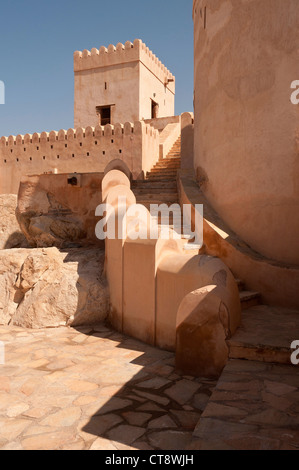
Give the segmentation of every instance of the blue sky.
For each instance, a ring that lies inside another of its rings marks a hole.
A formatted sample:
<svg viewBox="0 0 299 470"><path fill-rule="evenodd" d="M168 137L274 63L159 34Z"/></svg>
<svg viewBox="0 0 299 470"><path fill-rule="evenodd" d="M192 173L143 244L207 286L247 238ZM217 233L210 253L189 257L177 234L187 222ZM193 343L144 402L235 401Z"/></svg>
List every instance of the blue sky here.
<svg viewBox="0 0 299 470"><path fill-rule="evenodd" d="M176 114L193 110L193 39L192 0L116 0L112 1L94 0L6 0L1 2L0 19L0 80L6 84L6 104L0 106L0 135L21 134L54 130L73 127L73 52L117 43L138 38L142 39L176 77Z"/></svg>

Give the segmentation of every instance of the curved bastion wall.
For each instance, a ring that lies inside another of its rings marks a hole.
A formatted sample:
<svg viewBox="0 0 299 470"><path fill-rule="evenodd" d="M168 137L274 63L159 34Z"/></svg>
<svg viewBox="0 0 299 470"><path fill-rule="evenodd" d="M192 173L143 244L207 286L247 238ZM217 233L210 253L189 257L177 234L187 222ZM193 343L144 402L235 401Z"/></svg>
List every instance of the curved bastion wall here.
<svg viewBox="0 0 299 470"><path fill-rule="evenodd" d="M271 259L295 265L299 265L299 106L291 103L291 84L299 78L299 12L297 0L250 0L246 1L220 0L195 0L193 4L195 60L195 158L194 163L198 181L210 203L230 228L254 250Z"/></svg>
<svg viewBox="0 0 299 470"><path fill-rule="evenodd" d="M48 173L81 173L104 172L108 164L115 160L124 162L131 172L134 178L142 177L143 173L150 170L159 157L159 132L150 125L139 120L134 123L130 123L111 125L82 128L47 132L6 137L0 138L0 194L17 194L22 176L37 175Z"/></svg>

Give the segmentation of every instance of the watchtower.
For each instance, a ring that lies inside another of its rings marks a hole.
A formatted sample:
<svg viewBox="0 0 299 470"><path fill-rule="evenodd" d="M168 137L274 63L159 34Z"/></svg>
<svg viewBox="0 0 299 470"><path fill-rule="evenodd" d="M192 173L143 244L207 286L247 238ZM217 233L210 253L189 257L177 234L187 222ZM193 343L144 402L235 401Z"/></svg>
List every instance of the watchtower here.
<svg viewBox="0 0 299 470"><path fill-rule="evenodd" d="M99 49L94 48L90 51L86 50L82 52L76 51L74 55L75 91L74 110L74 128L109 124L122 123L128 121L132 122L144 119L173 116L174 112L175 86L175 78L171 73L141 40L137 39L132 43L128 41L124 45L120 43L115 46L109 45L108 49L103 46Z"/></svg>

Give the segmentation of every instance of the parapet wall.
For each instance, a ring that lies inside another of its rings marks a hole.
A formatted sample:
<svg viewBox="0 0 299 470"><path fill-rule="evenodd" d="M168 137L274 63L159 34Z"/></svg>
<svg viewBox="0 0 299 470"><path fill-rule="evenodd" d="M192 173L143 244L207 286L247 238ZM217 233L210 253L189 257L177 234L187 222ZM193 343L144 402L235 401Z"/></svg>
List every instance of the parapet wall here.
<svg viewBox="0 0 299 470"><path fill-rule="evenodd" d="M175 78L172 74L155 55L140 39L135 39L133 43L129 41L124 44L118 42L117 46L111 45L107 48L103 46L100 49L94 48L91 51L87 50L74 52L74 71L77 72L103 67L109 67L114 65L140 61L163 83L174 93L175 87Z"/></svg>
<svg viewBox="0 0 299 470"><path fill-rule="evenodd" d="M0 194L17 193L21 176L36 175L47 173L73 173L104 172L107 166L114 160L123 161L132 173L134 178L142 177L143 172L149 171L158 159L159 153L159 132L152 127L140 121L130 123L92 127L47 132L6 137L0 138Z"/></svg>

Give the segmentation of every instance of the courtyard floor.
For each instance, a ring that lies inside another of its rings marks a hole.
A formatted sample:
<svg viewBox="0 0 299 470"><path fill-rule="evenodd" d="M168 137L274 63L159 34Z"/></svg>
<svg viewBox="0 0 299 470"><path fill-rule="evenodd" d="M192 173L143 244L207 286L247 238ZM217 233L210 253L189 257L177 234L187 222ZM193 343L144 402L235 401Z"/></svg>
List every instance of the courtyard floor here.
<svg viewBox="0 0 299 470"><path fill-rule="evenodd" d="M215 386L215 381L182 376L174 372L174 354L153 348L101 326L89 328L67 328L36 330L27 330L15 327L0 327L0 340L5 343L5 364L0 366L0 450L44 450L51 449L80 450L183 449L191 444L193 432Z"/></svg>
<svg viewBox="0 0 299 470"><path fill-rule="evenodd" d="M5 364L0 366L0 450L173 450L230 449L299 449L299 367L241 360L230 360L225 368L219 381L183 376L176 371L174 365L174 354L151 347L101 326L88 328L67 328L31 330L16 327L0 326L0 339L5 345Z"/></svg>

